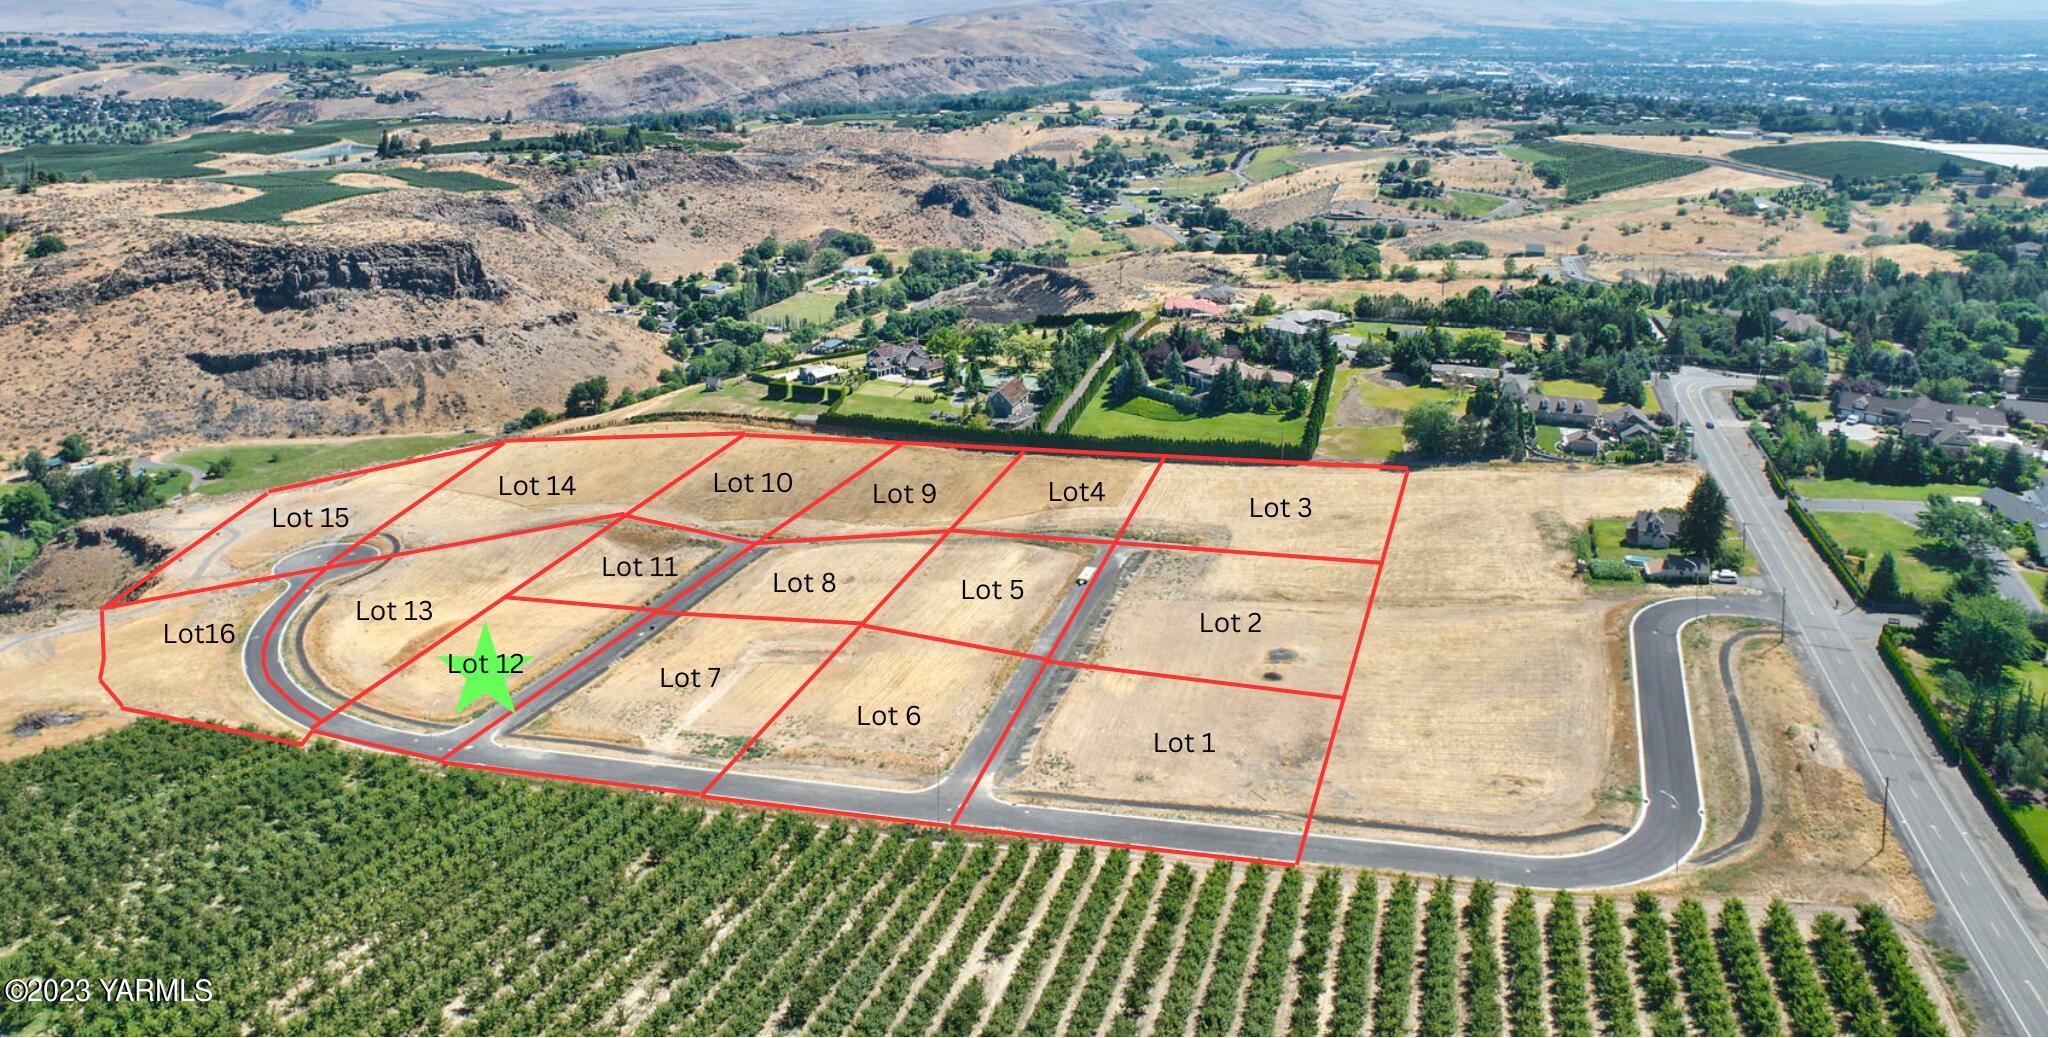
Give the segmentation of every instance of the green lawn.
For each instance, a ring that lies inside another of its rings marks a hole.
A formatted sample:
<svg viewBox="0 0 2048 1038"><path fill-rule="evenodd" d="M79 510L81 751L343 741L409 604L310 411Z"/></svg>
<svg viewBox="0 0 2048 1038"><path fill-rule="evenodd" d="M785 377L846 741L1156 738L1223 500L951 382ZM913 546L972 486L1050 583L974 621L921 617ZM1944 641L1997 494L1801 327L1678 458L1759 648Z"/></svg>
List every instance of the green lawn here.
<svg viewBox="0 0 2048 1038"><path fill-rule="evenodd" d="M846 298L844 294L822 291L808 291L798 293L780 302L758 309L748 316L757 323L778 325L793 329L807 324L821 326L831 323L835 318L835 307Z"/></svg>
<svg viewBox="0 0 2048 1038"><path fill-rule="evenodd" d="M1815 400L1811 401L1796 401L1794 405L1796 410L1813 418L1817 421L1829 419L1831 409L1829 403L1825 401Z"/></svg>
<svg viewBox="0 0 2048 1038"><path fill-rule="evenodd" d="M670 395L670 410L773 417L790 417L821 414L827 409L823 403L765 399L768 386L740 377L726 379L721 389L709 392L701 385L689 387Z"/></svg>
<svg viewBox="0 0 2048 1038"><path fill-rule="evenodd" d="M1401 426L1381 426L1338 428L1325 425L1316 456L1330 459L1350 461L1386 462L1405 449L1405 438Z"/></svg>
<svg viewBox="0 0 2048 1038"><path fill-rule="evenodd" d="M1962 484L1931 484L1908 486L1878 484L1852 479L1803 479L1793 481L1794 487L1802 497L1817 499L1847 499L1913 501L1924 501L1928 496L1937 494L1954 497L1978 497L1988 488L1982 486Z"/></svg>
<svg viewBox="0 0 2048 1038"><path fill-rule="evenodd" d="M1299 150L1298 146L1289 144L1267 146L1259 150L1242 170L1245 177L1255 183L1271 179L1298 171L1301 167L1290 160Z"/></svg>
<svg viewBox="0 0 2048 1038"><path fill-rule="evenodd" d="M1867 578L1885 553L1894 554L1902 589L1923 601L1939 597L1951 582L1944 562L1913 527L1890 516L1879 513L1812 511L1811 515L1835 540L1849 558L1849 563Z"/></svg>
<svg viewBox="0 0 2048 1038"><path fill-rule="evenodd" d="M1388 386L1372 381L1368 376L1385 370L1347 367L1338 370L1340 381L1334 389L1333 404L1340 403L1349 395L1354 395L1365 406L1405 411L1420 403L1431 401L1451 402L1455 396L1450 390L1432 386Z"/></svg>
<svg viewBox="0 0 2048 1038"><path fill-rule="evenodd" d="M1233 186L1237 181L1226 172L1181 176L1155 182L1150 185L1160 188L1162 197L1182 198L1199 196L1221 192Z"/></svg>
<svg viewBox="0 0 2048 1038"><path fill-rule="evenodd" d="M1593 520L1590 524L1595 555L1604 559L1620 559L1631 555L1652 558L1665 558L1685 554L1682 548L1673 547L1660 549L1623 545L1623 539L1632 517L1616 517ZM1745 575L1758 575L1761 571L1752 553L1746 554L1741 573ZM1731 522L1727 526L1727 535L1732 540L1738 537L1740 529Z"/></svg>
<svg viewBox="0 0 2048 1038"><path fill-rule="evenodd" d="M1536 439L1538 448L1548 453L1559 454L1564 431L1562 427L1550 425L1537 425L1536 430Z"/></svg>
<svg viewBox="0 0 2048 1038"><path fill-rule="evenodd" d="M1546 380L1538 384L1537 393L1544 395L1598 401L1603 395L1602 389L1590 383L1574 380Z"/></svg>
<svg viewBox="0 0 2048 1038"><path fill-rule="evenodd" d="M933 411L945 411L957 414L962 411L945 400L940 391L931 387L873 380L859 386L838 408L837 414L867 415L929 422Z"/></svg>
<svg viewBox="0 0 2048 1038"><path fill-rule="evenodd" d="M333 473L441 451L476 439L470 433L370 438L346 441L200 448L172 456L171 461L204 469L213 459L231 458L234 466L224 478L203 483L197 492L204 494L221 494L264 489Z"/></svg>
<svg viewBox="0 0 2048 1038"><path fill-rule="evenodd" d="M1492 196L1454 189L1439 197L1406 199L1419 208L1442 213L1461 219L1474 219L1492 212L1503 204L1500 199ZM1388 199L1397 205L1401 200Z"/></svg>
<svg viewBox="0 0 2048 1038"><path fill-rule="evenodd" d="M1187 415L1166 404L1146 398L1136 398L1112 409L1103 405L1108 381L1083 405L1084 410L1071 431L1078 436L1124 436L1168 437L1196 443L1210 440L1257 440L1278 443L1300 443L1305 418L1285 419L1275 414L1236 413L1211 416Z"/></svg>
<svg viewBox="0 0 2048 1038"><path fill-rule="evenodd" d="M2014 814L2021 830L2030 842L2039 850L2048 853L2048 807L2029 805L2014 808Z"/></svg>

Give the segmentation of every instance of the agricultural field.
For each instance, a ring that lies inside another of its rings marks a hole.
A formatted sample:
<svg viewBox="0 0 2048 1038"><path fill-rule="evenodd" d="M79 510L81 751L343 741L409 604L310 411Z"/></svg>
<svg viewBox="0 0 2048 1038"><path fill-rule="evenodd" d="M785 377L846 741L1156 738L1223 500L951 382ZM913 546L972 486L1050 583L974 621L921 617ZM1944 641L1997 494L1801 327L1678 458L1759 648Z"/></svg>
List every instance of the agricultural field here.
<svg viewBox="0 0 2048 1038"><path fill-rule="evenodd" d="M1735 160L1827 179L1839 176L1849 179L1893 178L1913 174L1934 174L1951 161L1966 168L1986 168L1984 163L1951 157L1934 151L1874 141L1843 140L1754 147L1732 151L1727 156Z"/></svg>
<svg viewBox="0 0 2048 1038"><path fill-rule="evenodd" d="M1576 201L1695 173L1706 168L1705 164L1689 158L1642 154L1554 140L1513 146L1505 150L1509 156L1532 164L1554 168L1561 177L1567 199Z"/></svg>
<svg viewBox="0 0 2048 1038"><path fill-rule="evenodd" d="M211 980L211 1000L0 1004L0 1027L10 1032L611 1033L989 1034L1118 1033L1286 1034L1515 1033L1947 1033L1956 1026L1923 948L1878 906L1820 909L1762 900L1576 896L1385 874L1191 863L1120 850L989 840L698 806L631 792L548 786L474 771L430 771L388 755L288 749L186 727L148 721L107 737L0 766L0 836L9 866L0 914L14 964L50 976L119 975L178 947L181 969Z"/></svg>
<svg viewBox="0 0 2048 1038"><path fill-rule="evenodd" d="M352 197L382 191L390 188L340 182L338 178L390 178L410 187L465 192L513 189L513 184L467 171L394 168L365 171L327 168L214 178L214 182L256 189L261 193L252 198L211 208L163 214L167 218L239 223L282 224L287 214Z"/></svg>

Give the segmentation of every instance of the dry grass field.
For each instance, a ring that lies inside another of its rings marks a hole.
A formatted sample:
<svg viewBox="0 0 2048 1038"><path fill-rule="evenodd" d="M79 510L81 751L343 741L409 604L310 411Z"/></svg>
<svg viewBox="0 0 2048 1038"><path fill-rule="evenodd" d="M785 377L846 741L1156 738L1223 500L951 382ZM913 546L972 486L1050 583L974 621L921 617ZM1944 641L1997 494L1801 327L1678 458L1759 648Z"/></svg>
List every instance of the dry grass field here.
<svg viewBox="0 0 2048 1038"><path fill-rule="evenodd" d="M433 544L538 526L569 519L622 512L639 504L727 441L717 437L616 442L505 443L388 529L402 546Z"/></svg>
<svg viewBox="0 0 2048 1038"><path fill-rule="evenodd" d="M692 617L676 622L613 666L598 679L539 716L505 741L517 743L527 736L587 741L601 755L603 746L614 746L687 762L722 766L803 683L845 635L841 627ZM681 676L693 672L699 676L689 687L674 687Z"/></svg>
<svg viewBox="0 0 2048 1038"><path fill-rule="evenodd" d="M1335 701L1094 671L1059 670L1049 673L1036 694L1057 697L1057 704L1014 762L1014 773L996 776L995 795L1005 800L1282 828L1303 824L1335 716ZM1187 751L1161 750L1177 737L1192 740Z"/></svg>
<svg viewBox="0 0 2048 1038"><path fill-rule="evenodd" d="M1231 555L1153 550L1124 550L1127 565L1132 567L1124 576L1100 637L1082 661L1190 677L1275 686L1330 694L1342 693L1374 573L1374 566Z"/></svg>
<svg viewBox="0 0 2048 1038"><path fill-rule="evenodd" d="M408 556L335 571L315 585L298 606L308 661L320 683L345 698L364 690L441 636L462 626L474 615L590 534L586 529L568 528ZM413 702L410 682L389 682L365 700L371 706L426 719L436 718L435 707ZM421 663L438 665L450 709L460 684L450 684L437 656L444 652L472 653L476 636L458 632ZM500 651L542 656L542 647L513 643L494 615L487 617ZM590 624L607 617L601 610L574 610L570 615ZM392 619L375 619L381 611L397 614Z"/></svg>
<svg viewBox="0 0 2048 1038"><path fill-rule="evenodd" d="M832 536L899 530L943 530L965 513L979 495L1002 474L1012 457L1009 453L905 446L899 449L806 513L778 535L786 537Z"/></svg>
<svg viewBox="0 0 2048 1038"><path fill-rule="evenodd" d="M877 625L1016 650L1026 650L1072 588L1077 572L1094 558L1094 549L1079 545L964 536L949 538L873 619ZM977 597L983 585L995 585L992 597Z"/></svg>
<svg viewBox="0 0 2048 1038"><path fill-rule="evenodd" d="M1255 550L1374 559L1380 554L1403 478L1399 472L1367 469L1273 465L1215 465L1190 463L1165 465L1133 518L1127 536L1136 539Z"/></svg>
<svg viewBox="0 0 2048 1038"><path fill-rule="evenodd" d="M1680 504L1698 476L1686 466L1576 470L1546 466L1485 466L1421 471L1412 476L1330 766L1317 825L1331 832L1389 835L1371 823L1431 827L1460 832L1542 836L1597 822L1627 823L1633 812L1634 765L1626 676L1617 652L1631 601L1590 591L1574 576L1566 542L1573 528L1593 518Z"/></svg>
<svg viewBox="0 0 2048 1038"><path fill-rule="evenodd" d="M1023 661L987 652L870 631L860 633L766 731L734 771L740 773L788 775L892 788L917 788L936 780L956 762L1005 680Z"/></svg>
<svg viewBox="0 0 2048 1038"><path fill-rule="evenodd" d="M758 550L762 553L696 606L699 611L741 615L833 620L859 620L872 610L929 548L933 538L918 537L786 545Z"/></svg>
<svg viewBox="0 0 2048 1038"><path fill-rule="evenodd" d="M1764 793L1762 825L1746 846L1713 865L1682 870L1658 885L1663 891L1709 896L1780 897L1831 904L1879 903L1904 920L1921 921L1932 916L1932 905L1897 840L1879 852L1875 832L1880 809L1845 756L1840 733L1819 702L1813 686L1779 637L1769 633L1749 637L1734 650L1736 689L1762 777ZM1719 665L1720 651L1729 638L1757 627L1735 620L1709 619L1688 626L1685 636L1689 682L1699 733L1699 755L1707 793L1708 829L1700 851L1714 853L1735 837L1747 812L1747 770Z"/></svg>
<svg viewBox="0 0 2048 1038"><path fill-rule="evenodd" d="M349 544L397 515L477 456L472 452L275 493L203 539L159 574L141 593L155 595L269 573L282 558L307 547ZM143 517L144 529L152 536L182 549L250 503L250 494L186 499L180 506ZM403 546L445 542L465 535L458 526L453 532L443 529L426 532L427 540L402 542ZM346 509L346 526L321 525L340 521L340 509Z"/></svg>
<svg viewBox="0 0 2048 1038"><path fill-rule="evenodd" d="M735 444L636 513L652 519L745 537L762 536L882 455L886 448L872 444L750 438ZM665 479L681 472L686 465L673 468Z"/></svg>
<svg viewBox="0 0 2048 1038"><path fill-rule="evenodd" d="M107 650L105 681L128 707L271 733L285 731L288 725L251 693L241 665L244 640L260 636L254 621L275 595L275 586L267 583L116 610L106 614L105 631ZM99 698L89 709L95 713L114 708L94 679L100 659L95 633L90 642L51 638L40 649L11 646L4 655L20 662L19 681L3 681L9 689L82 690ZM181 641L181 630L190 629L202 637L217 634L225 624L234 626L233 641L205 640ZM12 668L0 664L0 676ZM65 731L66 740L80 733ZM9 695L9 708L19 708Z"/></svg>
<svg viewBox="0 0 2048 1038"><path fill-rule="evenodd" d="M967 517L962 526L978 529L1105 537L1114 535L1130 511L1152 470L1153 462L1129 459L1033 455L1025 457Z"/></svg>

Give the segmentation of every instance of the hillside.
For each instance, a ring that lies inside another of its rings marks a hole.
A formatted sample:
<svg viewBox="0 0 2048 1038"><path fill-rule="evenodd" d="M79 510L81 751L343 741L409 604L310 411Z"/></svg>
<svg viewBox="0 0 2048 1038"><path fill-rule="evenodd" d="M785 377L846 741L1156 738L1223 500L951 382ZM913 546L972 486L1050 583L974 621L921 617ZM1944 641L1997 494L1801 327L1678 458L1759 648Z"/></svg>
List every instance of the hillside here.
<svg viewBox="0 0 2048 1038"><path fill-rule="evenodd" d="M98 443L139 445L227 437L341 434L492 427L537 405L557 408L570 382L601 373L616 387L650 385L670 363L659 337L605 311L604 285L647 269L665 278L714 267L771 232L790 240L836 228L859 228L887 247L1027 245L1047 235L1043 224L974 184L957 187L964 206L923 204L938 175L894 156L831 154L739 158L668 153L623 159L582 173L492 170L520 181L518 191L462 194L433 190L385 190L290 213L282 226L162 219L155 215L230 203L248 190L215 183L122 182L68 184L0 199L0 213L62 234L71 247L61 255L28 261L18 235L0 253L0 319L20 330L0 369L0 441L10 452L47 438L50 429L82 430Z"/></svg>

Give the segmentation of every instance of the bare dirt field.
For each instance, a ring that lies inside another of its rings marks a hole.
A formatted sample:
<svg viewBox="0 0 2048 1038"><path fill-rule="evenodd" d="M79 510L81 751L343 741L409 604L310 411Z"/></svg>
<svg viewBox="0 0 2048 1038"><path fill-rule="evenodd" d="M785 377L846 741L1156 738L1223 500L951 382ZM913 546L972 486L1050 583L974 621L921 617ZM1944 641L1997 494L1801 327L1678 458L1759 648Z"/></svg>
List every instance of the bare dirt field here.
<svg viewBox="0 0 2048 1038"><path fill-rule="evenodd" d="M441 636L464 625L473 616L589 535L589 530L565 528L535 534L417 554L335 571L315 585L296 608L303 618L302 642L315 675L325 686L344 697L353 696L384 677ZM365 702L411 716L420 716L401 684L386 683ZM547 654L543 646L512 645L493 618L488 617L501 652L520 652L534 658ZM466 655L475 651L475 640L457 632L439 651ZM601 610L572 610L568 615L591 624L607 616ZM451 703L458 688L442 682ZM267 588L266 598L277 594L274 583Z"/></svg>
<svg viewBox="0 0 2048 1038"><path fill-rule="evenodd" d="M969 528L1085 536L1112 536L1124 522L1152 470L1154 463L1142 460L1034 455L1025 457L968 516L962 525Z"/></svg>
<svg viewBox="0 0 2048 1038"><path fill-rule="evenodd" d="M564 520L623 512L647 499L726 442L725 437L708 437L657 440L505 443L391 526L388 531L404 546L432 544L511 531Z"/></svg>
<svg viewBox="0 0 2048 1038"><path fill-rule="evenodd" d="M1369 565L1129 548L1123 552L1128 565L1102 633L1083 661L1190 677L1274 686L1331 694L1343 692L1374 572Z"/></svg>
<svg viewBox="0 0 2048 1038"><path fill-rule="evenodd" d="M1008 466L1013 455L1003 452L907 447L900 448L802 516L777 536L787 537L832 536L883 531L945 529L958 519Z"/></svg>
<svg viewBox="0 0 2048 1038"><path fill-rule="evenodd" d="M1880 808L1845 757L1840 734L1819 703L1813 688L1775 633L1749 637L1735 649L1736 691L1764 783L1763 813L1761 828L1742 848L1713 865L1684 868L1657 887L1674 893L1775 897L1838 905L1875 901L1907 921L1925 921L1933 908L1897 841L1878 852L1876 831ZM1707 620L1688 626L1685 638L1690 686L1708 798L1708 832L1700 850L1712 854L1735 838L1748 811L1746 767L1719 666L1721 648L1732 635L1757 627L1730 620Z"/></svg>
<svg viewBox="0 0 2048 1038"><path fill-rule="evenodd" d="M1036 694L1057 696L1057 704L1017 757L1013 774L998 776L994 792L1001 799L1284 828L1303 824L1335 714L1334 701L1104 672L1059 670L1049 673Z"/></svg>
<svg viewBox="0 0 2048 1038"><path fill-rule="evenodd" d="M106 682L126 706L198 720L275 732L286 730L285 723L250 693L242 667L243 640L258 636L253 622L275 594L275 586L266 583L161 602L128 607L106 613ZM69 685L62 672L98 664L98 646L72 643L55 675L38 671L27 683ZM79 683L98 692L89 672Z"/></svg>
<svg viewBox="0 0 2048 1038"><path fill-rule="evenodd" d="M410 506L477 456L473 452L272 494L197 543L159 574L141 593L153 595L269 573L287 554L318 545L346 545L366 535ZM150 515L143 530L181 549L250 503L251 495L232 495L215 498L187 498L179 507ZM450 541L466 535L458 527L406 530L407 536L431 539L404 542L403 546Z"/></svg>
<svg viewBox="0 0 2048 1038"><path fill-rule="evenodd" d="M1573 575L1567 542L1572 530L1593 518L1680 504L1698 475L1680 466L1570 470L1562 466L1476 466L1423 470L1412 476L1332 759L1317 824L1329 831L1390 835L1373 822L1451 831L1403 835L1405 839L1455 838L1457 832L1537 836L1566 832L1597 821L1627 824L1635 809L1633 747L1624 744L1630 700L1616 646L1630 601L1588 591Z"/></svg>
<svg viewBox="0 0 2048 1038"><path fill-rule="evenodd" d="M721 767L809 677L846 635L843 627L693 617L678 621L610 668L600 678L544 713L508 740L516 742L527 736L574 739Z"/></svg>
<svg viewBox="0 0 2048 1038"><path fill-rule="evenodd" d="M918 537L798 544L759 549L762 554L697 605L699 611L745 615L834 620L859 620L872 610L929 548L933 538Z"/></svg>
<svg viewBox="0 0 2048 1038"><path fill-rule="evenodd" d="M1056 606L1067 596L1080 569L1094 557L1094 549L1080 545L965 536L950 537L873 619L876 625L1015 650L1025 650L1045 626Z"/></svg>
<svg viewBox="0 0 2048 1038"><path fill-rule="evenodd" d="M1354 468L1173 463L1163 467L1132 520L1128 535L1132 539L1185 543L1204 546L1374 559L1380 552L1402 482L1399 472Z"/></svg>
<svg viewBox="0 0 2048 1038"><path fill-rule="evenodd" d="M805 440L748 439L735 444L635 514L650 518L750 538L766 534L886 452L887 448L871 444Z"/></svg>
<svg viewBox="0 0 2048 1038"><path fill-rule="evenodd" d="M1023 661L987 652L875 632L862 632L840 653L765 733L734 772L825 778L893 788L918 787L936 779L952 766L980 724L1002 683Z"/></svg>

